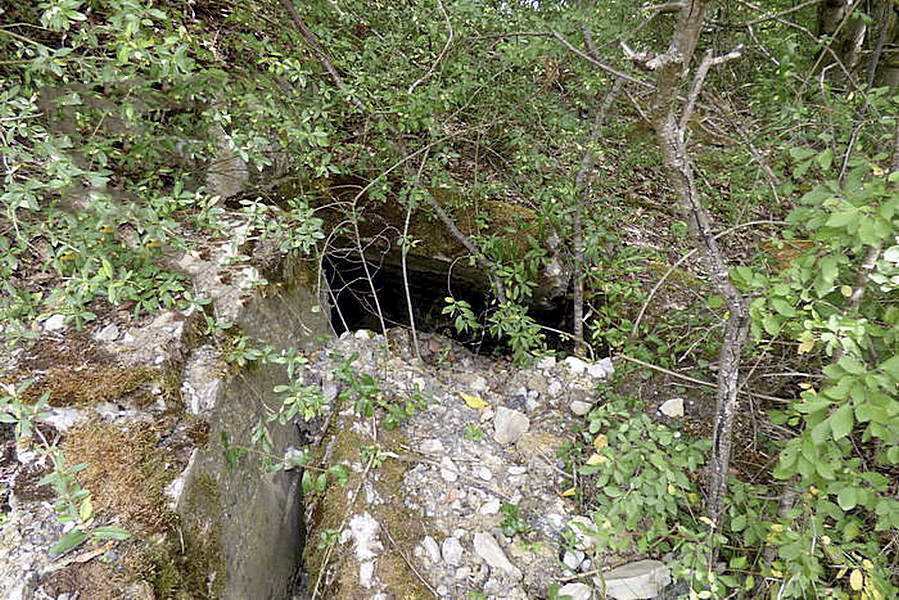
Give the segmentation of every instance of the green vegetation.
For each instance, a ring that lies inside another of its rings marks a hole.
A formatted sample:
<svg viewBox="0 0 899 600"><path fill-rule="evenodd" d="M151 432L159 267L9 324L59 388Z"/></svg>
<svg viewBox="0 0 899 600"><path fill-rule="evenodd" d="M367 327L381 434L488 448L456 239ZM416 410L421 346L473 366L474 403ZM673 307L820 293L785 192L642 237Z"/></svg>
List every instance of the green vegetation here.
<svg viewBox="0 0 899 600"><path fill-rule="evenodd" d="M135 319L168 308L206 305L177 264L184 251L200 256L240 231L233 267L256 269L250 285L266 287L266 269L288 254L361 253L370 246L360 230L410 252L436 246L488 276L493 294L482 310L460 297L448 298L443 312L460 332L503 339L519 364L556 347L588 354L617 353L653 366L619 369L621 389L588 418L589 436L567 454L582 483L577 494L608 548L656 556L672 551L693 598L742 598L887 600L899 595L899 304L898 10L895 1L688 3L641 7L633 2L419 0L415 2L350 2L114 0L43 0L0 5L0 329L5 349L40 342L47 318L57 314L79 331L116 315ZM315 418L324 406L320 392L292 377L304 357L260 347L208 313L207 332L234 365L281 364L290 376L275 414L261 416L252 450L229 445L232 463L246 450L268 453L266 423ZM378 414L395 427L424 405L423 398L391 399L376 379L356 371L349 356L338 370L343 397L361 417ZM61 372L28 391L7 386L0 415L26 437L44 405L87 403ZM63 546L112 533L92 526L91 496L52 444L38 445L53 461L60 516L80 523ZM700 387L683 393L706 411L662 425L628 391L644 385L663 399L669 384L716 380L717 403ZM115 379L126 394L148 376L97 370L84 382ZM539 307L567 304L584 319L540 323ZM413 215L423 231L453 242L432 246L410 233ZM270 457L273 469L304 466L308 456ZM343 473L323 471L306 484L318 492ZM388 323L374 295L370 307L383 325Z"/></svg>

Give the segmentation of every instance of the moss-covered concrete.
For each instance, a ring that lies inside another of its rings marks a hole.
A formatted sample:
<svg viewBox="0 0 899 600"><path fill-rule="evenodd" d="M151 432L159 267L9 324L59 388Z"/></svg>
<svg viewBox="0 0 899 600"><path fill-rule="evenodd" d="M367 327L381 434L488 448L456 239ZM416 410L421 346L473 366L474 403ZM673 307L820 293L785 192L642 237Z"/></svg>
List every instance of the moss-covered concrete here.
<svg viewBox="0 0 899 600"><path fill-rule="evenodd" d="M213 411L209 415L209 442L195 454L185 485L185 491L177 508L183 530L194 540L213 539L215 543L201 551L207 562L207 583L213 587L210 597L232 600L285 598L292 577L300 565L300 554L303 542L302 503L296 473L264 474L261 457L254 453L243 454L234 466L226 461L222 439L223 433L232 445L250 447L253 428L279 405L272 388L285 382L284 369L276 365L248 367L231 372L220 388ZM249 338L281 348L309 348L329 333L324 311L312 312L312 307L320 303L308 281L308 274L293 264L283 281L258 294L240 313L238 325ZM274 450L281 453L290 445L298 446L300 442L294 426L268 423Z"/></svg>

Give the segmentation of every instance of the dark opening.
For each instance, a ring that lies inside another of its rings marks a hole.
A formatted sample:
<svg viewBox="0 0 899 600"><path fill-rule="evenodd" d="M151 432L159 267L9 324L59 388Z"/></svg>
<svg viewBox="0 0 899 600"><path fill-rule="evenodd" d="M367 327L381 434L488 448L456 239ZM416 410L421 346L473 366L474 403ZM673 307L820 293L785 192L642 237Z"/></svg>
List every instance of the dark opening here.
<svg viewBox="0 0 899 600"><path fill-rule="evenodd" d="M359 252L348 250L329 254L324 259L325 274L331 290L332 324L338 335L348 330L367 329L379 332L381 327L372 291L374 287L387 328L398 326L410 327L403 275L399 252L382 254L375 260L369 259L367 265L373 283L368 280ZM504 343L480 332L476 334L461 334L454 329L451 317L442 313L448 296L468 302L483 326L495 305L486 278L469 268L434 259L409 256L407 260L408 283L416 328L423 332L433 332L450 337L483 354L506 354L507 349ZM538 323L557 330L570 331L572 319L570 300L560 298L550 306L531 306L527 313ZM571 350L570 340L551 331L543 330L548 344L553 349Z"/></svg>

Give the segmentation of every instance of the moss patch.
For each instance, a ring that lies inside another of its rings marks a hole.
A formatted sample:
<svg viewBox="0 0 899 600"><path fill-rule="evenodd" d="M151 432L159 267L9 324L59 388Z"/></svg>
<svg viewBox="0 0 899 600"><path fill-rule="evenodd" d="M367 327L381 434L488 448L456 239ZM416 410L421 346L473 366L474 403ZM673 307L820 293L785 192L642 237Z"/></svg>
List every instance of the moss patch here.
<svg viewBox="0 0 899 600"><path fill-rule="evenodd" d="M83 487L91 491L95 509L119 516L130 527L136 527L145 532L158 532L166 530L172 522L173 515L166 505L164 487L174 478L174 473L165 469L167 461L163 451L158 448L159 433L146 423L118 426L95 422L89 422L71 429L63 445L68 464L86 463L87 467L77 475Z"/></svg>
<svg viewBox="0 0 899 600"><path fill-rule="evenodd" d="M413 560L413 549L418 540L428 533L428 524L424 519L412 520L402 501L402 483L409 464L395 459L386 459L382 465L368 475L380 497L395 499L383 504L365 507L383 527L379 536L385 550L377 557L376 576L385 583L391 596L399 600L425 600L433 597L408 565L406 559ZM319 498L309 524L309 534L304 558L309 574L310 587L314 585L322 570L326 569L325 590L319 590L323 597L346 600L358 597L358 584L357 563L352 557L352 549L338 545L332 552L328 564L324 564L326 548L318 548L319 534L339 529L346 514L355 508L347 503L353 492L361 483L362 473L352 472L346 486L331 485L323 497ZM349 422L336 425L337 433L333 441L333 450L328 464L359 462L359 448L374 443L371 439L350 430ZM398 431L383 431L379 434L381 449L402 453L405 439Z"/></svg>
<svg viewBox="0 0 899 600"><path fill-rule="evenodd" d="M94 404L116 400L132 394L144 384L154 381L157 374L156 370L147 366L130 366L89 364L75 369L67 366L54 367L48 370L32 389L35 394L50 393L50 404L54 406L73 406ZM142 403L137 401L139 408Z"/></svg>

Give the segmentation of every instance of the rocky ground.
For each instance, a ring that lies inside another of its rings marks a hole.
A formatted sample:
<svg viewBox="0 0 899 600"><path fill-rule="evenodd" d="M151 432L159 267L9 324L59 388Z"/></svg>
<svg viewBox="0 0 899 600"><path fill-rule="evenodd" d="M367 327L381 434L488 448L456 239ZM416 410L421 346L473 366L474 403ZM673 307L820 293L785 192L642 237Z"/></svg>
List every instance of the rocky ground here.
<svg viewBox="0 0 899 600"><path fill-rule="evenodd" d="M318 598L485 598L505 600L551 597L550 587L576 600L607 597L619 600L660 597L671 579L662 562L648 560L626 563L597 551L591 532L595 526L570 497L573 481L559 455L583 430L583 419L597 398L595 387L614 374L609 358L593 363L570 357L562 361L546 357L531 368L519 369L505 361L476 356L448 339L424 335L421 358L414 355L408 332L387 332L391 342L365 330L343 335L317 353L306 367L305 380L319 383L337 411L322 442L322 466L344 462L353 474L348 482L309 502L310 543L306 561L311 570L306 593ZM402 406L413 398L421 401L415 414L392 432L378 419L360 419L352 409L348 385L333 374L347 357L354 357L353 370L377 379L382 400ZM324 546L315 546L317 539L327 539L332 536Z"/></svg>
<svg viewBox="0 0 899 600"><path fill-rule="evenodd" d="M599 398L596 390L614 375L612 361L544 358L530 368L517 368L504 359L478 356L448 338L422 333L415 353L409 331L394 329L386 337L367 331L349 332L308 352L295 377L321 391L328 404L324 417L298 425L312 443L315 458L307 473L345 464L350 475L346 482L331 481L325 490L305 494L307 533L305 568L297 598L373 599L442 598L511 600L570 596L573 600L662 598L673 594L667 569L660 561L603 554L596 549L591 514L573 500L575 481L565 467L564 450L585 442L584 419ZM232 368L224 364L219 350L199 334L205 315L196 308L167 312L135 322L113 316L77 333L54 314L40 323L40 342L12 353L1 373L5 383L17 373L27 373L61 398L42 421L45 434L54 444L85 423L117 434L124 445L133 432L154 430L150 448L160 464L158 488L168 485L166 503L175 502L197 448L216 443L218 431L208 437L208 418ZM48 547L70 528L54 518L52 489L33 483L49 471L47 460L24 444L16 444L8 426L3 432L0 490L5 516L0 528L0 597L15 600L63 600L188 598L161 594L157 569L155 582L116 580L125 551L116 543L89 544L53 560L46 555ZM183 255L178 264L211 300L218 320L233 321L247 303L255 273L224 266L239 247L240 236L204 259L198 253ZM106 503L99 512L100 524L120 524L130 506ZM360 417L354 408L363 394L377 409L371 417ZM143 505L137 528L157 519ZM135 482L123 479L115 493L127 497ZM142 538L153 544L162 528L147 527ZM109 461L101 482L117 471L116 461ZM103 594L90 586L106 578ZM177 540L175 553L184 554L185 540ZM106 490L92 490L99 502Z"/></svg>

